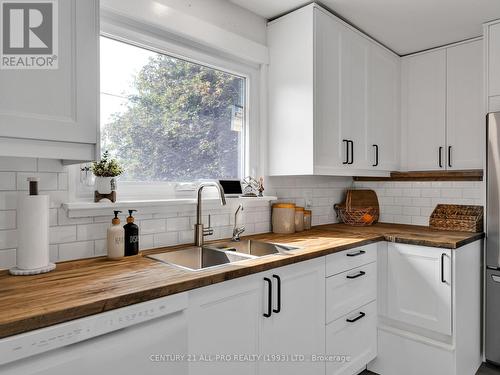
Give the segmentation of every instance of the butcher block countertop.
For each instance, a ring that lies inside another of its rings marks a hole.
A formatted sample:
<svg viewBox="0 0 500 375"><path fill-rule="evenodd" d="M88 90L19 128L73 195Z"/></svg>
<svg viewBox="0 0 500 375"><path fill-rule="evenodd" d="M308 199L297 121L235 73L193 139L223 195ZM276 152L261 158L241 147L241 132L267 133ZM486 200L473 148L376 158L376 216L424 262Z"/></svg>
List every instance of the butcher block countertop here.
<svg viewBox="0 0 500 375"><path fill-rule="evenodd" d="M188 271L153 260L140 255L117 261L108 260L104 257L59 263L56 270L46 274L30 276L11 276L5 271L0 271L0 338L9 336L161 297L260 272L367 244L385 240L395 242L454 249L484 237L483 233L448 232L432 230L427 227L378 223L370 227L353 227L341 224L335 224L319 226L307 231L290 235L266 234L245 237L287 244L301 248L293 251L293 255L273 255L198 271ZM186 247L182 246L144 251L142 255Z"/></svg>

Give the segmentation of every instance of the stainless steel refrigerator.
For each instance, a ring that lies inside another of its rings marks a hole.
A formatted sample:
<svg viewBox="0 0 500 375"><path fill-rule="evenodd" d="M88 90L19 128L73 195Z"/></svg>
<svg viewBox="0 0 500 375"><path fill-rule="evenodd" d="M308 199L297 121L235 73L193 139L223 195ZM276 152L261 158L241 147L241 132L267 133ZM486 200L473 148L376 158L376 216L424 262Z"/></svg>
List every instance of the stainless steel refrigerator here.
<svg viewBox="0 0 500 375"><path fill-rule="evenodd" d="M486 280L485 285L486 289L485 340L485 354L487 361L500 365L500 112L488 114L487 119L487 205L486 228L487 232L486 247Z"/></svg>

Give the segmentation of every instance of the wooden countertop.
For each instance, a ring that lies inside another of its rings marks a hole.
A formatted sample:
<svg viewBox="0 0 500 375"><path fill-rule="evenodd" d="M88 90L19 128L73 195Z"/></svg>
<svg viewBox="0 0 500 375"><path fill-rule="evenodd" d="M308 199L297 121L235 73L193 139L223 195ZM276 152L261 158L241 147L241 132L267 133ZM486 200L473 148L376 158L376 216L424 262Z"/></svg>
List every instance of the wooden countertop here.
<svg viewBox="0 0 500 375"><path fill-rule="evenodd" d="M319 226L307 231L290 235L264 234L245 237L289 244L300 247L293 255L273 255L207 270L195 271L188 271L140 256L126 258L119 261L111 261L103 257L59 263L55 271L47 274L28 276L10 276L7 271L0 271L0 338L9 336L157 298L290 264L345 250L366 244L385 240L397 242L454 249L484 237L483 233L448 232L433 230L427 227L379 223L370 227L353 227L341 224ZM161 252L185 246L151 250L143 253Z"/></svg>

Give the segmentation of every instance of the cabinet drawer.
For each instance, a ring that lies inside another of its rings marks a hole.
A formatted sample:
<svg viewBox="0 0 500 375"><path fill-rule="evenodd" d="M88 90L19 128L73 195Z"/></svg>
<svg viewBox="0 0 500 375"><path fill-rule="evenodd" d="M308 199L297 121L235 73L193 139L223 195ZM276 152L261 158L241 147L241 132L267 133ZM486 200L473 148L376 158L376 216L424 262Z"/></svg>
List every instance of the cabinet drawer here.
<svg viewBox="0 0 500 375"><path fill-rule="evenodd" d="M376 299L377 295L377 271L376 262L371 263L330 277L326 278L326 323L330 322L346 314L356 308Z"/></svg>
<svg viewBox="0 0 500 375"><path fill-rule="evenodd" d="M372 244L368 245L362 246L341 252L332 254L326 257L326 276L330 276L376 261L377 254L377 244Z"/></svg>
<svg viewBox="0 0 500 375"><path fill-rule="evenodd" d="M376 301L373 301L347 314L327 325L326 330L326 352L327 356L346 356L346 360L334 360L338 358L328 358L326 365L326 375L350 375L356 373L365 367L367 363L374 359L377 354L377 310Z"/></svg>

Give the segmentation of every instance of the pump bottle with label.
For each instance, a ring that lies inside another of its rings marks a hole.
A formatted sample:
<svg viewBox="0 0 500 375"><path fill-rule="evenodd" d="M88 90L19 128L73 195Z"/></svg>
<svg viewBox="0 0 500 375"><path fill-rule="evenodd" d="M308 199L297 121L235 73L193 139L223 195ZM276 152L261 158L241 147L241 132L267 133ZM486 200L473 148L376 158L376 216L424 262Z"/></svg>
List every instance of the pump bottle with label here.
<svg viewBox="0 0 500 375"><path fill-rule="evenodd" d="M128 210L129 214L127 218L127 224L123 226L125 233L125 256L130 256L137 255L139 251L139 228L134 222L133 212L135 212L138 210Z"/></svg>
<svg viewBox="0 0 500 375"><path fill-rule="evenodd" d="M120 220L117 215L122 211L114 211L115 216L112 221L112 225L107 230L107 254L109 259L118 259L124 257L124 228L120 224Z"/></svg>

